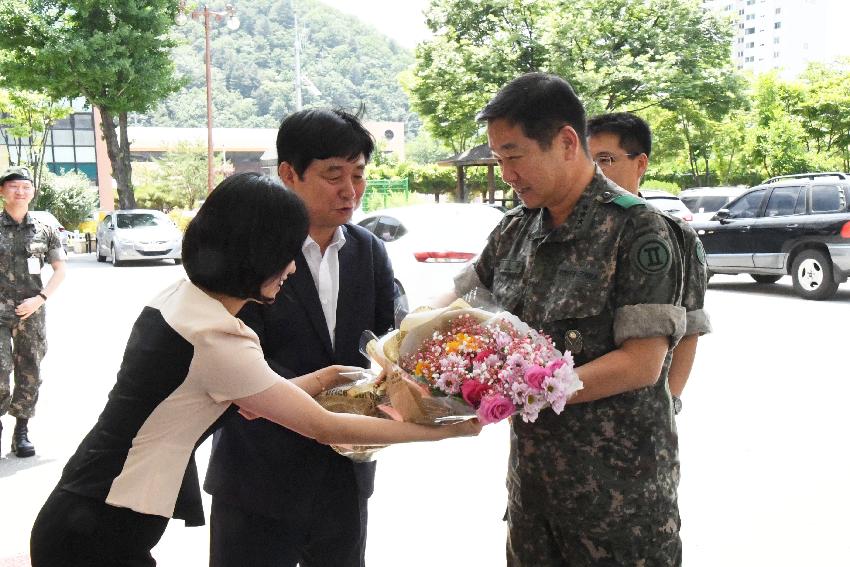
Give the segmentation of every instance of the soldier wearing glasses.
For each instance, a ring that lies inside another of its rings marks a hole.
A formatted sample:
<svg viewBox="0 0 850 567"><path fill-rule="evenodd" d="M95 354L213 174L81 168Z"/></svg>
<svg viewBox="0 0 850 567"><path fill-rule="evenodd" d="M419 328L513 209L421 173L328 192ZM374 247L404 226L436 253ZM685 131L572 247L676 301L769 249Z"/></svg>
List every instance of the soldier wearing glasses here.
<svg viewBox="0 0 850 567"><path fill-rule="evenodd" d="M524 203L508 213L491 235L479 258L455 279L455 293L462 296L478 286L490 291L499 305L551 336L558 347L572 351L583 387L559 415L545 410L534 424L513 418L507 481L507 567L551 567L567 565L682 565L677 499L678 452L672 402L666 383L672 348L685 330L685 310L681 307L682 269L678 239L661 213L606 179L588 154L584 106L566 81L553 75L529 73L504 86L477 117L486 122L489 146L501 165L501 175Z"/></svg>
<svg viewBox="0 0 850 567"><path fill-rule="evenodd" d="M647 169L652 143L651 129L644 120L634 114L623 112L598 115L588 120L588 142L591 155L606 177L631 193L638 195L641 180ZM674 350L668 378L669 386L673 399L676 414L681 410L681 395L690 374L694 359L699 335L711 332L711 325L707 314L703 308L707 283L705 254L700 241L694 230L685 221L668 215L669 220L677 224L683 238L684 283L682 305L687 310L687 322L685 335Z"/></svg>
<svg viewBox="0 0 850 567"><path fill-rule="evenodd" d="M0 416L8 412L17 419L12 439L12 451L18 457L32 457L35 453L35 448L28 438L28 420L33 416L41 381L39 365L47 349L44 305L65 278L65 254L56 230L35 220L28 212L30 203L34 196L32 177L28 169L23 167L10 167L0 177L0 191L5 207L0 216ZM54 273L45 287L42 283L41 270L45 262L50 263ZM14 392L10 388L10 375L14 371Z"/></svg>

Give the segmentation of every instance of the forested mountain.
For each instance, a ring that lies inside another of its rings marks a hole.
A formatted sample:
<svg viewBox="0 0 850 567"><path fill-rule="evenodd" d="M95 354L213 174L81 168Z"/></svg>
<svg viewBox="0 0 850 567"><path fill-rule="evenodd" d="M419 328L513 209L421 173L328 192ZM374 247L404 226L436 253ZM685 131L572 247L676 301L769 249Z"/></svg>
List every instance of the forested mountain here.
<svg viewBox="0 0 850 567"><path fill-rule="evenodd" d="M277 127L282 117L295 109L294 78L294 48L295 42L293 0L232 0L241 24L237 31L229 31L224 21L211 23L214 122L216 127ZM367 119L406 121L410 119L408 97L397 81L399 73L413 63L413 54L369 26L316 0L296 0L298 22L302 37L301 70L322 94L316 94L303 87L304 106L329 105L355 110L364 102ZM206 126L206 108L203 22L190 19L186 25L175 27L173 33L184 43L173 52L177 72L186 79L186 86L148 114L132 116L133 125L196 127Z"/></svg>

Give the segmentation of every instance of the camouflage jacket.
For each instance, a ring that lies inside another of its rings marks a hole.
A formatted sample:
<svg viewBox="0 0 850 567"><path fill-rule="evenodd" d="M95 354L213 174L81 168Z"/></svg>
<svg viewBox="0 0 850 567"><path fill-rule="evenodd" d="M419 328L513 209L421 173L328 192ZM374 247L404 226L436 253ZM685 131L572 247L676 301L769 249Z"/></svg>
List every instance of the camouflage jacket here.
<svg viewBox="0 0 850 567"><path fill-rule="evenodd" d="M675 225L675 230L680 234L680 245L682 253L683 271L683 286L682 305L686 310L687 314L685 335L699 335L710 333L712 329L708 315L704 308L704 300L707 287L707 267L705 253L701 241L689 223L677 217L665 214L669 224Z"/></svg>
<svg viewBox="0 0 850 567"><path fill-rule="evenodd" d="M49 226L36 220L28 213L19 225L4 209L0 215L0 295L5 303L18 303L23 300L37 295L43 286L40 274L29 274L28 258L33 257L39 259L39 266L58 260L64 260L66 256L61 244L58 232Z"/></svg>
<svg viewBox="0 0 850 567"><path fill-rule="evenodd" d="M546 226L546 211L521 208L511 210L494 230L478 260L455 279L456 291L460 296L479 285L491 291L498 304L551 336L559 348L572 351L577 367L613 351L628 339L656 336L671 336L671 348L685 331L685 310L680 306L683 276L679 238L669 233L671 229L662 213L610 182L599 171L582 194L568 220L550 231ZM612 518L651 509L675 513L678 472L677 439L667 380L670 358L669 350L659 379L654 385L592 402L568 406L559 417L547 409L533 425L513 419L508 484L511 499L521 506L554 506L561 513L587 518Z"/></svg>

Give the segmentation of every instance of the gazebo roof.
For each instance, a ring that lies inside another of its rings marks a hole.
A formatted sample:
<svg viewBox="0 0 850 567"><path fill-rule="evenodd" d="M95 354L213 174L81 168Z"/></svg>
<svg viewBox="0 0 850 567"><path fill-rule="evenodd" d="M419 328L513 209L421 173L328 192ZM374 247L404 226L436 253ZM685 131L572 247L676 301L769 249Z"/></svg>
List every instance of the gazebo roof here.
<svg viewBox="0 0 850 567"><path fill-rule="evenodd" d="M443 166L474 166L497 165L497 159L493 156L488 144L485 143L474 147L466 151L438 161L437 164Z"/></svg>

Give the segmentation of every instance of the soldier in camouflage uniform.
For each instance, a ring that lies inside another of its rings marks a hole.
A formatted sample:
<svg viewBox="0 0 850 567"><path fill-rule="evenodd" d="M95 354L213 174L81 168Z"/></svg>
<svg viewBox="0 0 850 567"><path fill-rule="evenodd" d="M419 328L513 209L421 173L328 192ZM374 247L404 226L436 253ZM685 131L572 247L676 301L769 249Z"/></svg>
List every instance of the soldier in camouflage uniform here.
<svg viewBox="0 0 850 567"><path fill-rule="evenodd" d="M509 567L661 565L681 565L681 548L677 502L678 462L677 439L667 378L672 347L684 331L685 311L680 305L682 269L677 243L661 213L607 180L591 161L586 144L586 121L583 106L568 83L556 76L534 73L522 76L505 86L478 116L487 122L489 144L501 166L503 179L514 188L524 205L509 212L492 233L479 259L455 280L455 291L459 296L478 286L489 289L502 306L551 336L559 348L572 351L583 387L560 416L546 410L533 425L513 418L507 486L509 495L507 557Z"/></svg>
<svg viewBox="0 0 850 567"><path fill-rule="evenodd" d="M35 449L28 437L28 420L33 416L41 380L39 366L47 348L44 304L65 277L65 254L56 230L35 220L28 212L34 191L31 175L25 167L14 167L6 170L0 177L0 191L5 207L0 216L0 417L8 412L17 419L12 441L12 451L19 457L29 457L35 455ZM53 267L53 274L46 286L42 286L41 269L46 261ZM10 375L14 371L14 393L10 389Z"/></svg>
<svg viewBox="0 0 850 567"><path fill-rule="evenodd" d="M606 177L631 193L640 196L639 185L648 165L652 142L651 128L643 119L631 113L623 112L598 115L588 120L588 142L591 155ZM711 332L711 326L707 313L703 310L707 281L705 254L697 234L686 221L671 215L666 215L670 222L675 222L682 236L684 253L683 262L685 275L682 305L687 310L687 322L685 335L674 350L668 378L669 386L673 398L675 413L679 413L681 406L680 398L692 368L699 335Z"/></svg>

